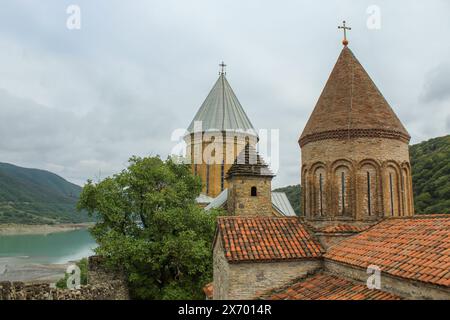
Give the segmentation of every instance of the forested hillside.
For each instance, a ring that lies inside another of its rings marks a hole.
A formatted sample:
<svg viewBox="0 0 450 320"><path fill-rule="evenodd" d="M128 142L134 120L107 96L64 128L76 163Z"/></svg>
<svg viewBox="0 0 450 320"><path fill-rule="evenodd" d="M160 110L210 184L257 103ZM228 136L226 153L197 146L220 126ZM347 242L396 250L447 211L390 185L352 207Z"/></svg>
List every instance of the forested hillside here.
<svg viewBox="0 0 450 320"><path fill-rule="evenodd" d="M413 177L413 185L415 201L415 207L416 213L450 213L450 135L436 138L414 145L410 147L410 153Z"/></svg>
<svg viewBox="0 0 450 320"><path fill-rule="evenodd" d="M75 208L82 188L67 181L59 176L50 172L42 170L24 168L5 163L0 163L0 223L35 224L70 223L84 222L90 220L86 214L78 213Z"/></svg>

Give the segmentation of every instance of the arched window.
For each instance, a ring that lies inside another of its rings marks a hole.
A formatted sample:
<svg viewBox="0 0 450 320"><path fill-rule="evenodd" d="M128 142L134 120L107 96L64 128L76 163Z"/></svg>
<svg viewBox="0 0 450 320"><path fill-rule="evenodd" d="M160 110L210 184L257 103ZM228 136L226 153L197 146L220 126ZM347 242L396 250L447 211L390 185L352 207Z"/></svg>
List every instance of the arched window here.
<svg viewBox="0 0 450 320"><path fill-rule="evenodd" d="M251 187L251 195L252 197L256 197L257 195L257 190L256 186L252 186L254 187Z"/></svg>

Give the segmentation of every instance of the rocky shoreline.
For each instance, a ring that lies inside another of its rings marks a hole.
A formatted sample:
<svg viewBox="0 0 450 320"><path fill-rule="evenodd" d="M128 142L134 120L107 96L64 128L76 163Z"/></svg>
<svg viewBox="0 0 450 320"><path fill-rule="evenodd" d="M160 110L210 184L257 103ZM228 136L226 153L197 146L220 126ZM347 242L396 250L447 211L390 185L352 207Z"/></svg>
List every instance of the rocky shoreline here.
<svg viewBox="0 0 450 320"><path fill-rule="evenodd" d="M11 235L45 235L53 233L65 232L88 228L94 225L93 223L80 223L76 224L66 224L44 225L32 225L10 224L0 224L0 236Z"/></svg>

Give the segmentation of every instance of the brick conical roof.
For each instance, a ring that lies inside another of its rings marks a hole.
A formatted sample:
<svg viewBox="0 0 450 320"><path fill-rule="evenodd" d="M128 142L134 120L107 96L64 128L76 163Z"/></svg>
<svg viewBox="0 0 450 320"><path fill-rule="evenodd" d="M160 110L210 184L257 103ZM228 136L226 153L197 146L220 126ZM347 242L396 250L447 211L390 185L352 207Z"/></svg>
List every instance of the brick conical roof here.
<svg viewBox="0 0 450 320"><path fill-rule="evenodd" d="M230 178L234 176L260 176L273 177L274 175L270 170L268 166L257 152L255 148L248 143L240 153L230 168L227 173L227 178Z"/></svg>
<svg viewBox="0 0 450 320"><path fill-rule="evenodd" d="M362 137L379 137L395 139L399 139L408 143L410 136L388 103L352 52L348 47L344 47L320 97L304 129L299 141L301 146L313 141L328 139L344 139Z"/></svg>

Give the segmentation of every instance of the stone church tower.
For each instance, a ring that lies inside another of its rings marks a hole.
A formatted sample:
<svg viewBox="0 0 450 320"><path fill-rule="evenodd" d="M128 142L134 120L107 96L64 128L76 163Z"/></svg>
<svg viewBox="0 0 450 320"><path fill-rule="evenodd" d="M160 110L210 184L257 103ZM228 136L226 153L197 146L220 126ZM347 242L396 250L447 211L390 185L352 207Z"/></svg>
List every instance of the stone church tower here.
<svg viewBox="0 0 450 320"><path fill-rule="evenodd" d="M253 146L247 144L228 171L226 179L228 183L228 189L227 210L231 215L244 216L273 216L271 188L271 182L274 176L267 165Z"/></svg>
<svg viewBox="0 0 450 320"><path fill-rule="evenodd" d="M311 221L371 221L386 217L402 217L414 215L411 170L408 145L410 136L388 103L350 49L344 43L344 47L299 140L302 156L301 165L302 204L305 218Z"/></svg>
<svg viewBox="0 0 450 320"><path fill-rule="evenodd" d="M224 70L225 65L221 63L222 70L216 82L195 116L188 128L188 133L184 138L187 145L187 157L191 164L192 173L200 177L202 181L202 194L214 198L229 186L225 176L238 155L242 151L246 144L256 145L258 137L253 126L227 80Z"/></svg>

